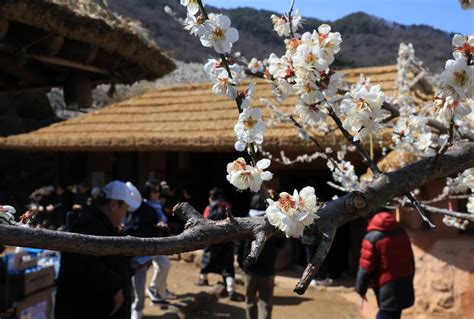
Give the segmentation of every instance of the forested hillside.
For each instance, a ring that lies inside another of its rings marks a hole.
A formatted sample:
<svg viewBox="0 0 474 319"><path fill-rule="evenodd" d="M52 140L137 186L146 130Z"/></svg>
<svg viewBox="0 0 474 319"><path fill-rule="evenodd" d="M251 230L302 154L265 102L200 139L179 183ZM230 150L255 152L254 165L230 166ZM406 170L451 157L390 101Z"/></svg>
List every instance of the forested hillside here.
<svg viewBox="0 0 474 319"><path fill-rule="evenodd" d="M443 67L444 63L451 53L451 35L447 33L428 26L418 25L407 26L389 22L362 12L358 12L332 22L307 17L304 30L311 30L320 25L323 21L331 24L333 30L341 33L343 37L343 44L336 65L344 67L374 66L392 64L396 63L398 47L400 42L409 42L413 43L416 53L432 71L438 71ZM109 2L111 9L125 15L139 20L150 30L152 35L160 46L178 60L202 62L209 57L212 52L201 46L198 39L191 36L172 18L163 11L164 6L168 5L182 17L185 17L185 8L180 5L178 0L114 0ZM272 26L269 18L271 14L281 14L274 12L249 8L222 10L232 19L232 25L239 29L241 39L236 43L234 52L239 50L246 57L255 57L262 59L268 56L272 51L279 55L284 52L281 39L272 30ZM213 7L212 12L220 11Z"/></svg>

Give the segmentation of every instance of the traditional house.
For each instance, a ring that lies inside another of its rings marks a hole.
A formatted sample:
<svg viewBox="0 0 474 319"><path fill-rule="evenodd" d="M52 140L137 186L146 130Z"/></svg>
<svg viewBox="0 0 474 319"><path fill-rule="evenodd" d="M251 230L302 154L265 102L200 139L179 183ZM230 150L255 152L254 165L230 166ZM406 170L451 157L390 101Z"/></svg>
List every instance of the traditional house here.
<svg viewBox="0 0 474 319"><path fill-rule="evenodd" d="M234 150L235 136L233 130L238 114L235 103L224 97L213 95L210 90L210 84L187 85L167 87L69 120L46 127L31 133L10 136L0 140L0 148L27 151L55 152L58 156L59 179L70 182L79 180L87 176L91 183L100 185L114 177L129 180L142 184L150 176L183 185L194 184L198 197L202 199L201 203L205 204L208 189L214 185L225 185L225 165L240 155ZM289 157L304 153L312 153L318 150L315 145L299 138L297 130L293 124L285 123L268 129L265 134L265 150L277 154L283 149ZM271 168L280 172L274 186L279 188L299 186L311 179L326 180L328 176L324 160L290 166L274 164ZM388 95L396 95L395 81L398 68L391 66L357 69L343 71L348 82L354 84L362 73L381 86ZM262 108L264 118L269 118L270 112L259 98L272 98L271 87L263 80L257 80L256 94L251 105ZM339 132L328 134L313 128L312 133L323 147L332 147L344 142ZM296 97L289 97L280 107L282 111L289 112L293 109ZM390 139L388 130L383 136Z"/></svg>

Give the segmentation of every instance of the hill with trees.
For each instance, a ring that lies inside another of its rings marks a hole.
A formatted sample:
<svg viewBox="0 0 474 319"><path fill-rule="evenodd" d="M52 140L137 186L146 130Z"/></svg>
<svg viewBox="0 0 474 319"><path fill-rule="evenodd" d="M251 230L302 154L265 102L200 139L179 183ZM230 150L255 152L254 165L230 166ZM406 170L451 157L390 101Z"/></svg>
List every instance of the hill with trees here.
<svg viewBox="0 0 474 319"><path fill-rule="evenodd" d="M305 24L303 30L311 30L323 23L329 23L334 31L340 32L344 40L335 66L344 67L358 67L388 65L396 63L399 44L403 42L413 44L417 55L433 71L440 71L444 65L446 58L450 56L452 48L451 43L452 34L424 25L414 25L408 26L395 23L361 12L357 12L332 22L311 18L305 18ZM141 21L150 31L152 36L161 47L176 59L188 62L201 62L211 57L212 52L201 46L198 40L179 27L179 22L164 12L164 6L169 6L181 17L185 17L187 11L175 0L115 0L110 2L110 9L124 15ZM284 51L282 40L273 30L270 19L271 14L281 15L281 13L250 8L222 9L211 8L213 12L220 11L231 17L232 25L240 31L240 39L235 45L234 52L239 51L247 58L256 57L263 60L272 52L281 55Z"/></svg>

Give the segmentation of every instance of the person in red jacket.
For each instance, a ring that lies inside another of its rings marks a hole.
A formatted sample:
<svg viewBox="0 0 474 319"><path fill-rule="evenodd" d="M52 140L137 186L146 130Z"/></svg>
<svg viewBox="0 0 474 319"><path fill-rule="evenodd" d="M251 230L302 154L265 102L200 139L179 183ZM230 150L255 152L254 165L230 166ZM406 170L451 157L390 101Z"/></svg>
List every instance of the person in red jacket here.
<svg viewBox="0 0 474 319"><path fill-rule="evenodd" d="M359 268L356 283L356 290L363 300L366 300L366 292L369 286L374 290L379 308L376 319L390 319L401 318L401 313L403 309L411 307L414 303L414 295L413 280L415 269L414 258L409 238L406 232L395 220L391 213L382 211L373 216L367 228L368 232L362 241L361 256L359 262Z"/></svg>

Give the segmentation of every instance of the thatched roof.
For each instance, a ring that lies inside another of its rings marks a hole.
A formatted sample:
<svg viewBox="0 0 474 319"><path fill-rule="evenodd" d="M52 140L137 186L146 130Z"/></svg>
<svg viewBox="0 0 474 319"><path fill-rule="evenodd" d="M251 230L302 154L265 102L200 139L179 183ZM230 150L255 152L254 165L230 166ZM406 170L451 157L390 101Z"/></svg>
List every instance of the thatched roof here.
<svg viewBox="0 0 474 319"><path fill-rule="evenodd" d="M156 79L172 71L175 67L173 62L162 52L148 35L146 30L137 22L109 11L91 0L1 0L0 5L0 20L9 23L8 32L2 42L2 52L13 54L16 48L15 43L21 43L23 39L28 42L26 47L23 43L22 49L26 50L26 58L47 63L54 61L64 62L64 60L72 61L78 64L91 65L98 69L109 71L108 77L120 82L130 83L142 79ZM35 50L39 42L43 42L42 49L47 45L53 45L54 37L62 37L66 39L57 47L61 49L52 58L48 55L38 58L38 54ZM8 42L9 37L17 38ZM75 54L77 59L71 58ZM90 52L81 52L86 50Z"/></svg>
<svg viewBox="0 0 474 319"><path fill-rule="evenodd" d="M199 84L195 85L178 85L166 87L120 103L106 107L94 112L43 128L31 133L7 137L0 140L0 148L33 151L207 151L232 151L235 140L233 129L238 115L235 103L227 98L213 95L210 90L210 84ZM290 151L315 150L313 145L298 138L298 132L290 123L269 129L265 132L265 148L269 150L284 149ZM389 95L397 93L394 82L396 75L396 66L354 69L343 71L347 80L354 83L359 78L359 74L363 73L371 78L373 83L380 83L383 90ZM258 99L262 97L271 98L271 86L259 79L252 105L262 108L264 118L268 118L269 112ZM313 131L322 144L327 146L339 144L343 140L339 134L329 134ZM289 97L280 109L289 113L294 109L295 97ZM385 132L384 139L390 139L390 132Z"/></svg>
<svg viewBox="0 0 474 319"><path fill-rule="evenodd" d="M413 163L418 159L415 154L406 150L400 149L395 149L390 152L377 163L377 167L378 166L382 172L389 173ZM361 176L361 181L367 181L373 179L373 172L369 169L367 169L366 173Z"/></svg>

